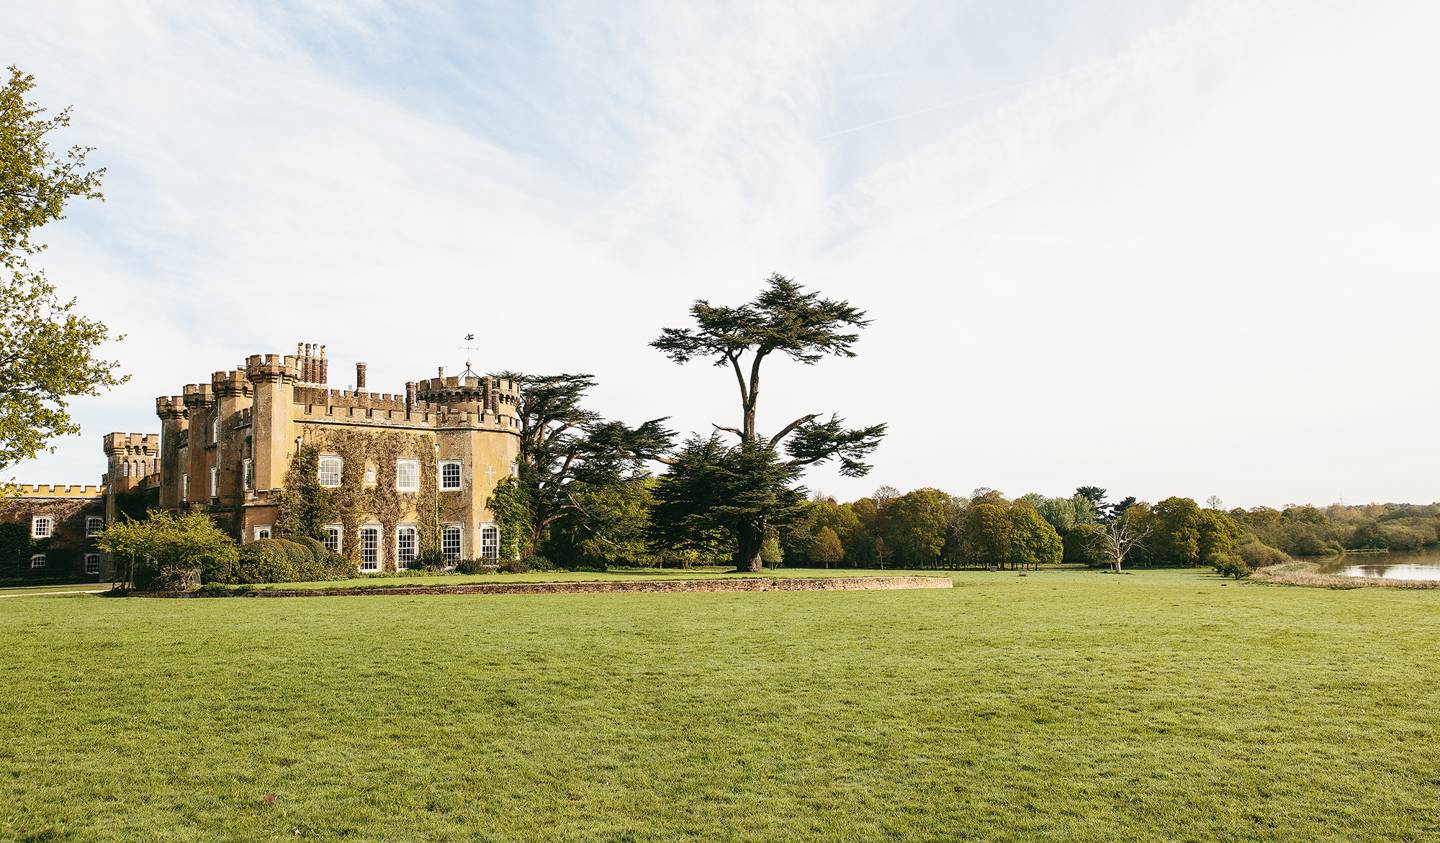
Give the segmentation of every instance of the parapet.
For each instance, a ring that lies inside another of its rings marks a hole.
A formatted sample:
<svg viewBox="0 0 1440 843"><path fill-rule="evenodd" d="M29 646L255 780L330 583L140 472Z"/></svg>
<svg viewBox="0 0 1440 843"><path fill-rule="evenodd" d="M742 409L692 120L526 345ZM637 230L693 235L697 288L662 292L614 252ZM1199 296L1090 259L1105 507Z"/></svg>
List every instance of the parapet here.
<svg viewBox="0 0 1440 843"><path fill-rule="evenodd" d="M129 455L154 456L159 454L160 438L159 434L139 433L128 433L112 432L104 436L103 443L103 449L106 456L118 453Z"/></svg>
<svg viewBox="0 0 1440 843"><path fill-rule="evenodd" d="M426 379L417 382L416 394L419 399L437 404L476 404L492 413L499 412L502 404L517 408L519 402L519 387L512 379L483 376L451 376Z"/></svg>
<svg viewBox="0 0 1440 843"><path fill-rule="evenodd" d="M188 417L188 410L184 405L183 396L161 396L156 398L156 413L162 420Z"/></svg>
<svg viewBox="0 0 1440 843"><path fill-rule="evenodd" d="M4 484L4 498L66 498L71 499L100 498L102 494L101 488L95 485L65 484Z"/></svg>
<svg viewBox="0 0 1440 843"><path fill-rule="evenodd" d="M241 370L231 370L229 371L217 371L212 373L211 384L216 398L228 397L251 396L252 388L245 371Z"/></svg>
<svg viewBox="0 0 1440 843"><path fill-rule="evenodd" d="M296 356L288 355L266 354L264 355L250 355L246 361L246 376L251 383L285 382L294 382L300 379L299 360Z"/></svg>
<svg viewBox="0 0 1440 843"><path fill-rule="evenodd" d="M182 399L187 409L192 410L208 407L214 403L214 399L210 383L202 384L186 384L182 390Z"/></svg>

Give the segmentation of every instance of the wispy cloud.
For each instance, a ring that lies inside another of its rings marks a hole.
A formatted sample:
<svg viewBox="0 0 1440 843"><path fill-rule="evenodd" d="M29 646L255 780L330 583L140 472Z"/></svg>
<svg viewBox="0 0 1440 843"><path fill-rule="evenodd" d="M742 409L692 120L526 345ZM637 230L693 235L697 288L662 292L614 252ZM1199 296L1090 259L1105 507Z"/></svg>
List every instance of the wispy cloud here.
<svg viewBox="0 0 1440 843"><path fill-rule="evenodd" d="M480 334L485 367L597 371L604 412L635 419L670 413L693 430L733 414L724 384L706 369L676 370L644 345L693 298L741 299L770 271L785 271L869 307L877 318L857 360L774 372L766 412L772 425L823 407L893 423L875 478L850 482L820 473L811 485L855 495L877 483L1058 492L1087 481L1142 495L1218 493L1230 502L1372 497L1429 498L1440 461L1393 443L1419 442L1440 416L1423 316L1435 306L1436 119L1423 105L1440 62L1425 40L1440 14L1426 3L934 4L759 5L738 9L667 3L592 6L349 3L30 5L8 11L0 51L38 77L45 101L76 106L75 132L111 170L105 205L78 208L47 236L52 277L131 337L116 351L136 378L113 396L77 405L87 435L17 472L26 480L88 481L98 470L97 433L155 427L152 399L253 353L311 339L330 344L342 374L355 357L369 361L372 382L388 389L455 358L459 335ZM1360 388L1385 396L1381 404L1344 398Z"/></svg>

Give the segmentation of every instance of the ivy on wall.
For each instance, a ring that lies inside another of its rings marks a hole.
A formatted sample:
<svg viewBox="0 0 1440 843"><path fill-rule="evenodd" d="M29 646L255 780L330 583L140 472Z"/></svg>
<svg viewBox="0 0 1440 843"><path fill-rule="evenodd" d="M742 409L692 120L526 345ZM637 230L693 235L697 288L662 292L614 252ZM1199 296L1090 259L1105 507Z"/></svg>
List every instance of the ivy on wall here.
<svg viewBox="0 0 1440 843"><path fill-rule="evenodd" d="M517 559L535 552L533 547L527 546L535 518L527 486L516 477L506 477L498 483L492 495L485 504L493 512L500 539L500 559Z"/></svg>
<svg viewBox="0 0 1440 843"><path fill-rule="evenodd" d="M279 500L276 528L279 535L292 538L308 537L324 539L324 526L336 520L337 508L332 491L320 485L318 475L319 449L312 445L302 445L292 458L286 476L284 489Z"/></svg>
<svg viewBox="0 0 1440 843"><path fill-rule="evenodd" d="M381 557L384 570L394 570L396 527L402 523L415 523L418 534L418 553L421 558L440 553L439 530L441 523L463 520L465 501L453 495L437 496L437 480L432 437L401 431L366 431L315 426L306 429L306 443L292 459L290 471L323 491L328 502L323 519L315 522L317 532L327 523L341 523L344 537L342 548L348 560L358 566L360 560L359 527L377 521L381 524ZM343 462L340 488L329 489L318 486L318 460L321 454L338 454ZM396 488L397 460L416 459L420 465L419 491L403 493ZM375 469L374 485L364 483L367 466ZM282 497L281 524L285 523L285 505ZM304 466L297 465L303 456L307 461ZM287 474L287 495L291 484Z"/></svg>

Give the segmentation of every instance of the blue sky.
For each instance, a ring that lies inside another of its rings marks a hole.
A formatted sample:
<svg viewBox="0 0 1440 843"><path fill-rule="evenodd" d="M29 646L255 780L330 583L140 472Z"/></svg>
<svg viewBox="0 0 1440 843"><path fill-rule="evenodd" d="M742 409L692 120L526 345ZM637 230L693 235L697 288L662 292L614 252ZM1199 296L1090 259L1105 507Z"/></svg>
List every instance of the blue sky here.
<svg viewBox="0 0 1440 843"><path fill-rule="evenodd" d="M868 308L876 320L854 360L775 368L766 377L762 427L820 409L893 426L871 477L851 481L817 470L808 485L849 498L882 484L1063 494L1084 483L1146 498L1218 495L1230 504L1440 499L1440 449L1426 448L1440 419L1432 323L1437 303L1440 121L1432 102L1440 6L1422 2L1114 2L757 4L23 3L6 10L0 56L37 76L43 101L76 108L72 136L109 169L105 203L79 207L46 233L50 277L128 338L114 348L133 381L104 398L75 403L85 434L11 473L22 482L92 482L102 468L97 437L110 430L156 431L153 400L256 354L327 342L334 386L348 386L354 360L368 361L372 388L393 392L439 365L460 368L459 336L480 335L479 368L595 372L597 409L632 422L667 414L685 431L733 423L732 388L721 370L672 366L645 344L697 297L739 302L776 270Z"/></svg>

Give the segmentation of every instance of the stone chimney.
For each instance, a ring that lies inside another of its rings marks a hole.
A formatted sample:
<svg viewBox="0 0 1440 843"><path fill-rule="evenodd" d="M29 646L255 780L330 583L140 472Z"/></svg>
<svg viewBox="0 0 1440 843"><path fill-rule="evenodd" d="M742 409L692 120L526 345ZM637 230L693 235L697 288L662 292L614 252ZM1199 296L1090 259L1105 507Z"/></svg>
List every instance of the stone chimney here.
<svg viewBox="0 0 1440 843"><path fill-rule="evenodd" d="M407 421L411 417L416 400L416 382L406 382L405 405L406 415Z"/></svg>
<svg viewBox="0 0 1440 843"><path fill-rule="evenodd" d="M367 367L365 362L357 362L355 380L357 392L366 390L366 377Z"/></svg>

